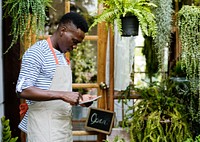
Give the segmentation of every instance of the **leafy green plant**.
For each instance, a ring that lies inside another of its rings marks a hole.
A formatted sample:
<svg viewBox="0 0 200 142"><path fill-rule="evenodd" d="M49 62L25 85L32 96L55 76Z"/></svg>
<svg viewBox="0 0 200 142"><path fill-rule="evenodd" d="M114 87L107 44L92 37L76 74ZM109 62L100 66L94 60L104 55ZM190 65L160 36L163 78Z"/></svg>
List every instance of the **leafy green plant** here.
<svg viewBox="0 0 200 142"><path fill-rule="evenodd" d="M143 88L135 88L133 89L141 95L141 99L137 101L134 105L129 105L125 99L124 103L127 105L128 109L125 115L123 122L123 127L130 131L131 141L134 142L150 141L157 142L157 141L162 142L176 141L177 142L183 142L186 138L191 137L191 132L189 128L189 124L187 122L187 115L185 112L186 109L184 104L181 103L179 98L176 96L178 92L177 86L172 80L166 79L159 83L158 82L154 82L147 87Z"/></svg>
<svg viewBox="0 0 200 142"><path fill-rule="evenodd" d="M164 70L165 52L165 48L167 48L170 44L171 39L172 19L172 15L173 11L172 6L172 0L161 0L163 1L157 0L154 0L150 1L157 5L157 7L152 10L152 12L155 16L155 19L157 27L157 33L154 39L150 36L144 36L145 41L144 42L143 54L145 55L146 61L146 70L147 74L150 79L150 83L151 81L153 76L157 75L156 72L157 74L159 70L162 71Z"/></svg>
<svg viewBox="0 0 200 142"><path fill-rule="evenodd" d="M191 119L192 126L192 130L195 135L199 134L200 130L199 131L200 121L200 80L200 51L200 21L200 8L196 6L194 6L184 5L178 13L178 23L181 46L182 51L181 52L181 56L180 60L182 69L183 68L185 68L186 73L186 77L189 82L189 87L191 92L189 104L189 108Z"/></svg>
<svg viewBox="0 0 200 142"><path fill-rule="evenodd" d="M145 56L146 60L146 71L148 76L150 80L151 83L152 81L152 77L156 75L156 74L159 70L159 63L156 53L157 55L157 50L154 45L153 38L148 36L145 36L144 39L145 39L144 42L144 46L142 50L142 52Z"/></svg>
<svg viewBox="0 0 200 142"><path fill-rule="evenodd" d="M12 36L12 40L10 45L8 49L4 52L7 53L10 48L17 42L18 38L20 38L21 42L24 35L28 30L29 33L31 28L31 32L36 33L37 36L43 32L44 32L45 22L47 16L46 15L45 11L47 7L51 7L51 4L52 0L6 0L3 5L4 15L4 17L11 17L12 19L11 30L10 35Z"/></svg>
<svg viewBox="0 0 200 142"><path fill-rule="evenodd" d="M103 4L104 6L103 12L99 14L94 20L94 23L89 27L91 28L100 23L104 21L105 22L108 24L114 25L114 22L115 20L118 28L118 30L121 34L122 23L121 22L121 17L124 17L128 15L134 15L138 18L140 26L142 30L143 35L145 35L155 37L156 33L156 26L154 14L151 12L151 8L155 8L157 6L156 5L150 2L148 1L150 0L99 0L99 3Z"/></svg>
<svg viewBox="0 0 200 142"><path fill-rule="evenodd" d="M194 140L192 138L188 138L183 142L200 142L200 135L196 136Z"/></svg>
<svg viewBox="0 0 200 142"><path fill-rule="evenodd" d="M182 49L181 53L181 57L180 62L181 60L182 67L186 69L187 78L190 82L192 91L196 94L200 94L200 68L200 42L200 8L196 6L192 6L184 5L178 13L178 22L179 32L181 43L181 49ZM199 103L199 112L200 110L200 101Z"/></svg>
<svg viewBox="0 0 200 142"><path fill-rule="evenodd" d="M6 119L4 115L1 119L2 129L2 142L16 142L18 139L18 137L12 138L10 127L10 126L9 122L10 123L9 119Z"/></svg>
<svg viewBox="0 0 200 142"><path fill-rule="evenodd" d="M157 51L156 54L158 61L158 63L159 69L163 71L164 70L165 52L165 48L168 48L170 45L171 40L172 22L172 18L174 10L173 11L172 5L172 1L174 0L161 0L163 1L157 0L152 0L153 3L157 5L158 6L154 9L152 11L155 16L155 19L157 27L157 34L155 38L154 40L153 38L153 46L155 49L153 50Z"/></svg>
<svg viewBox="0 0 200 142"><path fill-rule="evenodd" d="M186 71L184 66L183 68L181 64L183 64L179 61L177 61L175 65L170 71L170 76L175 77L186 77Z"/></svg>

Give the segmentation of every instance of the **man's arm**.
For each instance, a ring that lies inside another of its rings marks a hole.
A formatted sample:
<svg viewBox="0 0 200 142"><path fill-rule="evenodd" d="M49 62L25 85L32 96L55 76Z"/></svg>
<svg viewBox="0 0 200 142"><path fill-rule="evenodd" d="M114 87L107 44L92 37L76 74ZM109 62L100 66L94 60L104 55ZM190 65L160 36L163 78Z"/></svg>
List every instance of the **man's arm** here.
<svg viewBox="0 0 200 142"><path fill-rule="evenodd" d="M60 91L44 90L34 87L29 87L25 89L20 93L19 92L19 97L22 98L35 101L44 101L55 100L59 100L59 99L69 103L72 105L77 105L79 101L80 97L80 93L78 92L74 92Z"/></svg>

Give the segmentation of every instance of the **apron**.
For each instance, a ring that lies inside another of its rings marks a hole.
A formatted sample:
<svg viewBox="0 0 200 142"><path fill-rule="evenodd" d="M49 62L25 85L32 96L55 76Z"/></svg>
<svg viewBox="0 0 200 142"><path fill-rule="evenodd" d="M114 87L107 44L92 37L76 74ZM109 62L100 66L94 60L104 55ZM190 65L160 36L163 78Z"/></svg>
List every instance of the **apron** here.
<svg viewBox="0 0 200 142"><path fill-rule="evenodd" d="M61 100L54 100L50 101L46 101L36 102L33 104L29 106L28 115L28 142L72 142L73 140L72 129L72 121L71 123L72 116L72 112L71 105ZM58 60L54 51L49 37L47 40L50 48L54 56L56 63L57 64L56 69L50 88L50 90L59 91L72 91L72 80L71 69L69 65L59 65Z"/></svg>

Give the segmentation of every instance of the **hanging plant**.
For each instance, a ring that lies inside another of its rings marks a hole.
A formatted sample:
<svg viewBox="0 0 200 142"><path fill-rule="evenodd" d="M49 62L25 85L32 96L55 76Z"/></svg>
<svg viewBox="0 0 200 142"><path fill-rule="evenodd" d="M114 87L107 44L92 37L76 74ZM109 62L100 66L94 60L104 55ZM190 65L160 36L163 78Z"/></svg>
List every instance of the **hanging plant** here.
<svg viewBox="0 0 200 142"><path fill-rule="evenodd" d="M17 42L17 41L19 37L22 42L22 39L25 33L31 29L32 34L33 33L37 33L35 34L38 35L44 32L45 22L47 16L46 15L45 11L47 7L51 7L51 4L52 0L8 0L4 2L3 7L4 13L4 17L11 17L12 19L10 35L12 36L12 40L9 47L5 52L6 54L12 46Z"/></svg>
<svg viewBox="0 0 200 142"><path fill-rule="evenodd" d="M150 80L151 83L152 81L152 77L155 76L159 69L158 63L159 64L157 56L156 57L157 52L155 47L154 46L153 42L153 38L148 36L144 36L144 47L142 51L145 56L146 60L146 71L148 76Z"/></svg>
<svg viewBox="0 0 200 142"><path fill-rule="evenodd" d="M122 34L122 23L121 19L122 17L131 16L136 16L136 17L139 22L140 27L143 34L144 35L155 37L156 33L156 28L155 17L151 9L156 7L156 5L150 1L148 0L99 0L99 4L105 5L104 6L104 8L102 12L94 19L94 23L90 26L90 29L99 23L104 22L105 22L108 24L114 25L114 21L116 21L117 28L120 34Z"/></svg>
<svg viewBox="0 0 200 142"><path fill-rule="evenodd" d="M172 0L153 0L151 1L157 5L157 6L154 10L153 8L153 12L155 16L155 19L157 27L157 35L154 40L154 47L157 52L157 56L159 64L159 67L162 71L164 68L164 60L165 55L164 54L165 48L169 46L171 41L171 37L172 21L173 8L172 4Z"/></svg>
<svg viewBox="0 0 200 142"><path fill-rule="evenodd" d="M200 85L200 81L199 83L200 77L200 30L200 8L196 6L192 6L184 5L178 13L178 22L179 32L181 43L182 52L181 53L181 62L182 64L186 69L187 78L190 82L191 89L194 94L200 93L199 89Z"/></svg>
<svg viewBox="0 0 200 142"><path fill-rule="evenodd" d="M194 125L195 123L198 127L200 123L200 81L199 83L200 77L200 27L200 8L196 6L192 6L184 5L178 13L178 23L181 46L182 51L181 52L181 56L180 60L182 67L184 67L186 71L186 77L190 84L190 89L192 94L191 97L189 105L190 109L190 115Z"/></svg>

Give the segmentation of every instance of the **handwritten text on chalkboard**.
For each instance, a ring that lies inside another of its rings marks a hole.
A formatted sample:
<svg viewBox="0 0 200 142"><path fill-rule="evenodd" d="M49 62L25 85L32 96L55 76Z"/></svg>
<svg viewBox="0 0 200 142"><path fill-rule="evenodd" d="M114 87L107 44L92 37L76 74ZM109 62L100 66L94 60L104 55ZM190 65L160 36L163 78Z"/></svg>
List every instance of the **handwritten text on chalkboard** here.
<svg viewBox="0 0 200 142"><path fill-rule="evenodd" d="M89 129L104 133L109 134L111 130L113 122L114 116L114 112L106 110L94 108L90 108L89 114L86 122L86 130L87 128Z"/></svg>

